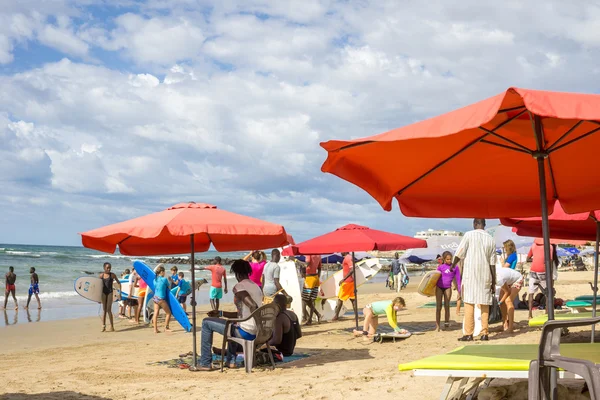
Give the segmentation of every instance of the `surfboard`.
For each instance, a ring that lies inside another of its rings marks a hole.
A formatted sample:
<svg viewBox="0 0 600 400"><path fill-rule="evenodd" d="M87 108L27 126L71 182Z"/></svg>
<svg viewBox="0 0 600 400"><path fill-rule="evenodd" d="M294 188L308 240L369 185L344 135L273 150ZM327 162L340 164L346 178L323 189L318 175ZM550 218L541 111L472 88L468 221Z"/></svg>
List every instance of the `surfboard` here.
<svg viewBox="0 0 600 400"><path fill-rule="evenodd" d="M99 303L103 302L102 301L102 295L103 283L101 278L97 277L90 277L86 276L77 278L74 282L74 289L78 294L86 299ZM118 291L113 289L113 302L116 302L118 299ZM113 287L117 286L115 282L113 282Z"/></svg>
<svg viewBox="0 0 600 400"><path fill-rule="evenodd" d="M436 285L438 281L441 276L441 272L437 271L430 271L425 274L420 283L417 290L419 294L423 295L428 297L435 296Z"/></svg>
<svg viewBox="0 0 600 400"><path fill-rule="evenodd" d="M290 308L297 316L299 321L303 321L303 311L301 293L302 289L298 275L295 262L291 261L279 262L280 270L280 276L279 280L282 287L288 295L292 297L292 302Z"/></svg>
<svg viewBox="0 0 600 400"><path fill-rule="evenodd" d="M357 288L364 284L374 277L381 269L381 265L378 258L374 258L372 259L367 259L360 262L356 263L356 286ZM343 277L343 270L340 270L322 282L319 291L319 297L323 299L337 298L339 290L339 284Z"/></svg>
<svg viewBox="0 0 600 400"><path fill-rule="evenodd" d="M326 300L322 299L318 299L315 303L316 307L320 312L322 316L322 320L329 321L334 317L335 313L335 308L337 304L337 299L328 299ZM343 305L340 311L340 316L346 315L347 308ZM314 316L312 320L316 320L316 316Z"/></svg>
<svg viewBox="0 0 600 400"><path fill-rule="evenodd" d="M187 315L171 291L168 289L166 300L174 319L188 332L190 332L192 328L191 324ZM153 270L142 261L136 260L134 263L134 267L139 276L148 284L148 288L153 291L155 290L154 283L156 276ZM148 298L152 297L147 294L145 302L148 303Z"/></svg>
<svg viewBox="0 0 600 400"><path fill-rule="evenodd" d="M482 319L481 315L482 315L480 306L476 305L474 308L474 318L475 322L473 336L479 336L482 330ZM465 330L465 321L463 318L463 334L466 335Z"/></svg>
<svg viewBox="0 0 600 400"><path fill-rule="evenodd" d="M404 333L392 332L389 333L378 333L373 337L373 341L376 342L382 343L385 341L391 341L395 342L397 340L403 340L409 338L413 334L409 332Z"/></svg>
<svg viewBox="0 0 600 400"><path fill-rule="evenodd" d="M134 286L134 290L130 297L130 287L129 280L127 279L121 279L120 281L121 285L121 289L120 291L122 299L123 300L129 299L129 298L138 300L138 296L139 288Z"/></svg>

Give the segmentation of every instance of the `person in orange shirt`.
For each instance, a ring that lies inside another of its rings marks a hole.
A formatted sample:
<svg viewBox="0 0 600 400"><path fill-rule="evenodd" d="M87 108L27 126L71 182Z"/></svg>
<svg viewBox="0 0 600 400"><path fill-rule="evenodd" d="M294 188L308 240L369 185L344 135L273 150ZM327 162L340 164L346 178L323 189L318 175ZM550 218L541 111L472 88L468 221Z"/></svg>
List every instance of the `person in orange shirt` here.
<svg viewBox="0 0 600 400"><path fill-rule="evenodd" d="M530 269L529 276L528 302L529 306L529 319L533 319L533 297L539 288L543 292L547 290L546 280L546 267L544 251L544 243L542 238L536 238L529 251L526 261L528 262L532 262ZM552 262L554 268L558 268L558 259L556 245L552 244L550 253ZM546 315L548 311L546 307L545 311Z"/></svg>
<svg viewBox="0 0 600 400"><path fill-rule="evenodd" d="M305 318L304 323L311 326L312 322L313 314L316 315L319 324L322 316L315 307L315 301L317 297L319 289L322 264L321 257L320 255L311 255L307 261L306 273L302 295L302 299ZM311 311L307 312L307 307Z"/></svg>
<svg viewBox="0 0 600 400"><path fill-rule="evenodd" d="M215 264L204 267L196 267L195 270L207 270L211 271L211 285L209 295L210 302L212 309L217 311L219 310L220 300L223 296L223 291L226 295L228 291L227 286L227 279L226 272L225 268L221 264L221 257L217 256L215 259Z"/></svg>
<svg viewBox="0 0 600 400"><path fill-rule="evenodd" d="M342 264L343 268L343 277L339 284L340 288L338 294L338 299L335 311L335 315L332 319L333 322L339 319L339 313L344 301L349 300L351 301L355 314L357 313L357 307L354 290L355 290L355 284L353 276L353 262L351 254L347 252L340 253L345 257Z"/></svg>

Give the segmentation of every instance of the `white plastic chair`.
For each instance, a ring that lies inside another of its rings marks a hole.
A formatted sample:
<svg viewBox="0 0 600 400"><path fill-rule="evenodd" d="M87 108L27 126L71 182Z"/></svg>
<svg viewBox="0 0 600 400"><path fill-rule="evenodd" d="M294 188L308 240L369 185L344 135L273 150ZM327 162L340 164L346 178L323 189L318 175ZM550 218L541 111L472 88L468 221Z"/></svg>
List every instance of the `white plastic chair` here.
<svg viewBox="0 0 600 400"><path fill-rule="evenodd" d="M276 318L280 311L279 305L272 303L260 307L256 310L248 317L244 319L228 319L226 323L223 338L223 344L221 354L221 371L223 373L226 350L228 341L232 341L241 345L243 349L246 373L250 373L253 367L256 350L270 339L273 333L274 325ZM250 320L253 319L257 328L256 338L253 340L246 340L242 338L234 337L230 335L232 325ZM275 362L269 345L267 349L273 369L275 368Z"/></svg>

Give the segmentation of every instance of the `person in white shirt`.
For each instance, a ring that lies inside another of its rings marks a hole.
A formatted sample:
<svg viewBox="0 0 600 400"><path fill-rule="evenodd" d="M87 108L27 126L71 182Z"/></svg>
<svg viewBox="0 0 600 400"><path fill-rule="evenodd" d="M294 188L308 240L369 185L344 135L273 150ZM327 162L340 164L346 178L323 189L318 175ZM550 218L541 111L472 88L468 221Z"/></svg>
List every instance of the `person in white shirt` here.
<svg viewBox="0 0 600 400"><path fill-rule="evenodd" d="M495 267L496 261L495 242L492 236L484 230L485 226L485 219L476 218L473 222L474 230L467 232L456 250L452 268L462 260L464 260L464 265L461 271L461 277L463 289L461 295L465 305L465 335L457 340L462 341L472 341L475 324L474 314L477 304L481 309L482 328L480 340L485 341L489 340L488 327L489 307L492 303L493 296L495 292Z"/></svg>
<svg viewBox="0 0 600 400"><path fill-rule="evenodd" d="M517 271L506 267L496 269L496 285L500 288L499 303L501 310L503 321L503 327L505 332L512 333L514 326L514 301L518 296L524 282L524 277Z"/></svg>
<svg viewBox="0 0 600 400"><path fill-rule="evenodd" d="M224 332L226 320L217 316L228 318L237 318L244 319L248 317L257 309L262 306L263 294L261 288L255 283L249 279L252 269L249 262L244 260L235 260L231 267L231 271L235 276L238 283L233 287L234 303L238 312L228 312L213 310L207 313L209 317L202 320L201 349L200 364L196 369L202 371L210 371L212 368L212 339L215 332L222 335ZM258 331L253 319L252 319L233 325L231 335L240 338L248 340L254 340ZM235 355L237 351L237 344L230 342L229 349L226 356L226 363L231 367L235 367Z"/></svg>

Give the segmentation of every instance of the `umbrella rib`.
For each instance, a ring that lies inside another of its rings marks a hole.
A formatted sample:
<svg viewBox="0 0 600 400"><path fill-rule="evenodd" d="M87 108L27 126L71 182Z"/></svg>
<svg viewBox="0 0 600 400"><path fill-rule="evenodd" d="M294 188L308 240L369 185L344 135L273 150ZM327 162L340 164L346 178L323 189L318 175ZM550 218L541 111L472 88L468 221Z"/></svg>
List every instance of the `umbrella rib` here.
<svg viewBox="0 0 600 400"><path fill-rule="evenodd" d="M490 134L487 133L486 134L476 139L469 143L464 147L457 152L453 154L449 157L437 164L426 172L408 184L403 188L398 191L397 194L399 197L405 191L442 166L473 146L481 141Z"/></svg>
<svg viewBox="0 0 600 400"><path fill-rule="evenodd" d="M356 143L354 143L340 147L337 151L339 151L347 149L364 145L369 144L374 142L376 141L369 140L371 141L367 141Z"/></svg>
<svg viewBox="0 0 600 400"><path fill-rule="evenodd" d="M525 107L523 104L522 106L518 106L510 108L502 109L498 110L498 113L502 113L524 109Z"/></svg>
<svg viewBox="0 0 600 400"><path fill-rule="evenodd" d="M550 177L551 182L554 195L553 198L555 200L559 199L558 198L558 193L555 178L549 154L548 157L548 166Z"/></svg>
<svg viewBox="0 0 600 400"><path fill-rule="evenodd" d="M505 148L511 150L520 152L525 153L529 155L533 154L532 153L531 151L522 149L521 148L517 148L502 144L486 140L481 140L481 142L486 144L493 145L499 147Z"/></svg>
<svg viewBox="0 0 600 400"><path fill-rule="evenodd" d="M520 144L497 133L495 131L511 122L519 117L528 111L525 108L524 110L496 126L494 129L490 130L481 126L478 128L500 139L510 143L524 150L529 154L533 152L528 148Z"/></svg>
<svg viewBox="0 0 600 400"><path fill-rule="evenodd" d="M590 131L585 134L571 140L559 146L555 147L550 150L548 150L548 153L552 153L561 149L571 144L591 135L599 131L600 131L600 127L599 127Z"/></svg>
<svg viewBox="0 0 600 400"><path fill-rule="evenodd" d="M474 140L461 149L457 152L446 159L439 163L429 170L398 191L397 194L399 196L405 191L436 170L442 166L474 145L480 142L484 139L489 135L493 135L505 140L519 147L521 147L530 154L532 154L530 150L523 146L499 135L494 132L496 130L507 124L520 116L528 110L524 109L523 111L504 121L497 126L491 130L484 128L480 127L486 134Z"/></svg>
<svg viewBox="0 0 600 400"><path fill-rule="evenodd" d="M118 247L119 246L124 242L133 236L129 235L127 237L117 243Z"/></svg>
<svg viewBox="0 0 600 400"><path fill-rule="evenodd" d="M557 140L550 146L547 149L549 152L578 127L583 123L583 120L579 120L576 124L569 129Z"/></svg>

